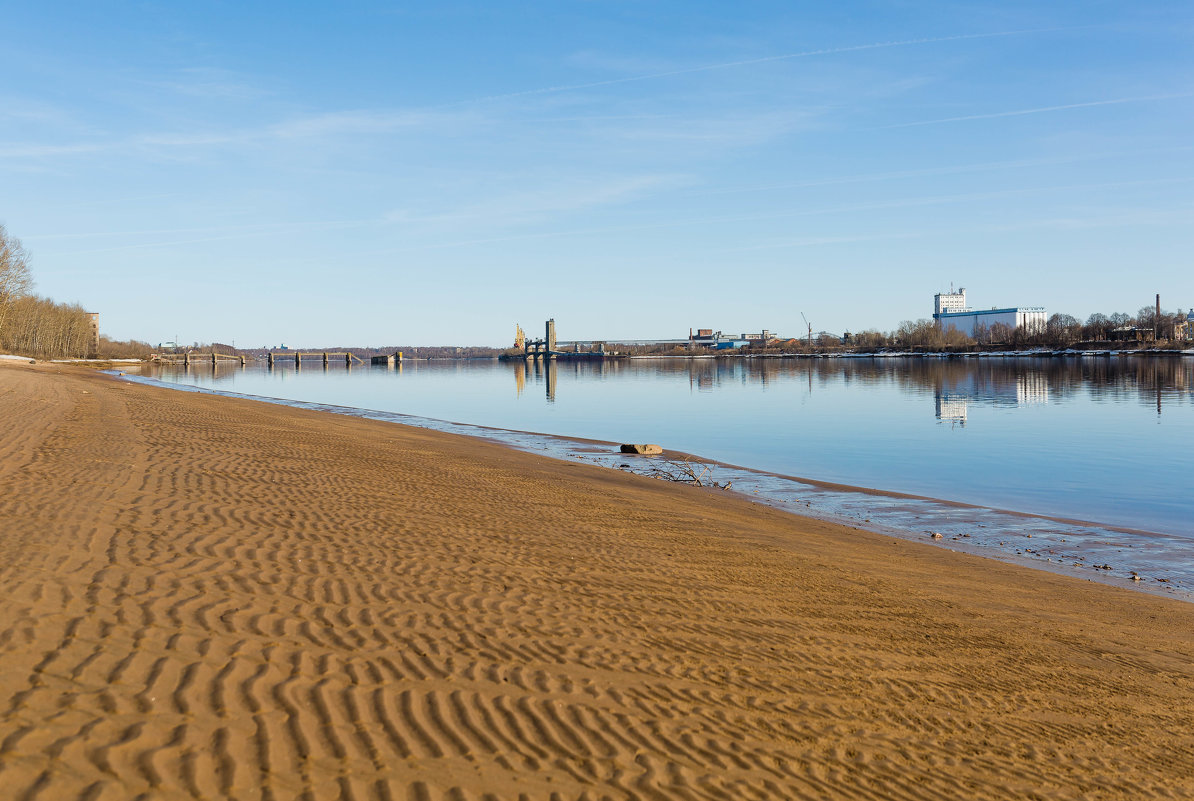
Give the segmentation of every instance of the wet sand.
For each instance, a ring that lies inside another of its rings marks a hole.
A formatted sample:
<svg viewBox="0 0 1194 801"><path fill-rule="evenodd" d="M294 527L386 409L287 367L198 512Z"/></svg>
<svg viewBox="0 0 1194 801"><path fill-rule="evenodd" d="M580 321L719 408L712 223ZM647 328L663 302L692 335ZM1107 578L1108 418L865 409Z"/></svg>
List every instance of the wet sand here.
<svg viewBox="0 0 1194 801"><path fill-rule="evenodd" d="M16 799L256 799L1141 798L1194 798L1194 605L1010 565L788 514L729 495L536 456L449 434L281 406L128 384L76 367L0 363L0 794Z"/></svg>

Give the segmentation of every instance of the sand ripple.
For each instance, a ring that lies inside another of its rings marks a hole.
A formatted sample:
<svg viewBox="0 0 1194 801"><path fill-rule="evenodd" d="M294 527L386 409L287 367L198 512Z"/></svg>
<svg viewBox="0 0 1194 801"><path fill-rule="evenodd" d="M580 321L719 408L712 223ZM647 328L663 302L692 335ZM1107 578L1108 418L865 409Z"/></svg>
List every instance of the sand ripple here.
<svg viewBox="0 0 1194 801"><path fill-rule="evenodd" d="M579 465L553 462L438 433L273 406L130 386L79 371L0 368L0 666L0 796L16 799L588 799L689 799L1190 798L1194 787L1194 608L787 516L743 501Z"/></svg>

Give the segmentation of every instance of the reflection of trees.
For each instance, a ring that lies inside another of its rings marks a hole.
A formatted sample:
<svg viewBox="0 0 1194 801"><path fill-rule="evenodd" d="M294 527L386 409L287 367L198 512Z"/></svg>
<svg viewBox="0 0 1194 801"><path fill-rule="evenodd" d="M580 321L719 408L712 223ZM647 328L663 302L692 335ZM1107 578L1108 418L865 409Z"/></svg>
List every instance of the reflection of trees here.
<svg viewBox="0 0 1194 801"><path fill-rule="evenodd" d="M1159 395L1168 400L1189 402L1194 396L1194 360L1178 356L1095 357L1047 358L906 358L779 359L765 358L613 360L577 364L574 371L580 376L635 374L686 376L695 391L711 391L729 384L764 384L805 379L817 384L895 385L905 392L931 392L988 403L1013 405L1044 401L1054 402L1084 394L1095 400L1118 401L1135 400L1152 405Z"/></svg>
<svg viewBox="0 0 1194 801"><path fill-rule="evenodd" d="M614 359L553 363L550 368L575 381L664 376L687 380L694 391L713 391L729 385L763 385L794 381L809 382L813 387L827 384L895 386L907 393L929 393L997 405L1064 401L1082 394L1095 400L1116 401L1134 400L1152 405L1160 397L1169 403L1194 401L1194 360L1178 356L1091 357L943 358L928 357L807 359L769 358L679 359ZM531 365L520 361L509 364L525 381L534 374L536 382L547 379L542 362Z"/></svg>
<svg viewBox="0 0 1194 801"><path fill-rule="evenodd" d="M1169 399L1190 401L1194 384L1194 363L1181 357L1159 356L1135 356L1131 357L1042 358L989 358L960 360L942 359L906 360L904 365L874 365L875 369L889 372L892 381L907 389L928 388L992 402L1023 403L1046 397L1051 401L1061 401L1082 393L1094 400L1119 401L1134 399L1152 405L1159 393Z"/></svg>

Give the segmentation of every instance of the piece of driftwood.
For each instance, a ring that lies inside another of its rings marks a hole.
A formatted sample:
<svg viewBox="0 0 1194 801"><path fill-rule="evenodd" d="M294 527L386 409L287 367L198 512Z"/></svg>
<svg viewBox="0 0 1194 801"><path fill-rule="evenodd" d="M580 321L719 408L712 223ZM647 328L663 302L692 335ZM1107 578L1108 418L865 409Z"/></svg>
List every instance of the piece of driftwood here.
<svg viewBox="0 0 1194 801"><path fill-rule="evenodd" d="M704 487L711 487L726 490L731 488L732 482L719 483L713 479L712 474L713 466L687 457L682 459L668 460L655 464L652 470L648 475L660 479Z"/></svg>

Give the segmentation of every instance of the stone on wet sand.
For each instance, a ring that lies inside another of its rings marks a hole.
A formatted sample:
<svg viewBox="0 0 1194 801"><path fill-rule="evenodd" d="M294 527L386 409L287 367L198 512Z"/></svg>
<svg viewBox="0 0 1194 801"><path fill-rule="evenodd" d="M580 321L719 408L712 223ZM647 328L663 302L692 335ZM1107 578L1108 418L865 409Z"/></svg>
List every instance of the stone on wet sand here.
<svg viewBox="0 0 1194 801"><path fill-rule="evenodd" d="M656 444L622 444L620 447L620 453L643 455L657 455L662 454L662 447Z"/></svg>

